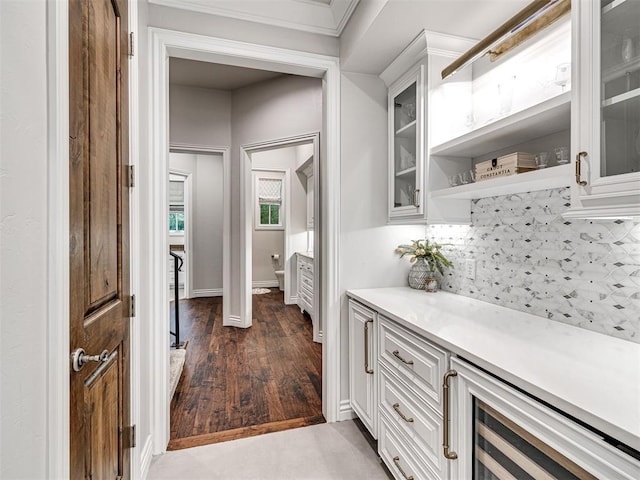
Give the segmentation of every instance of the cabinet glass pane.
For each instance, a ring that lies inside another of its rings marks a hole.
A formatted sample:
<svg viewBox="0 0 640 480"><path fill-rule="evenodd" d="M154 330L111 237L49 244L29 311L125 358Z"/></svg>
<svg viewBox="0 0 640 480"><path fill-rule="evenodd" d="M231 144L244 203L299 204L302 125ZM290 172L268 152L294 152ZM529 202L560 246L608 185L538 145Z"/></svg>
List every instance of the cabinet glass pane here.
<svg viewBox="0 0 640 480"><path fill-rule="evenodd" d="M473 480L534 480L538 479L573 480L596 480L596 478L560 453L497 411L475 397L474 400Z"/></svg>
<svg viewBox="0 0 640 480"><path fill-rule="evenodd" d="M640 0L601 0L601 119L602 123L601 168L601 177L640 171Z"/></svg>
<svg viewBox="0 0 640 480"><path fill-rule="evenodd" d="M394 98L394 180L394 207L401 207L414 205L414 194L416 186L416 162L417 140L416 131L417 122L416 115L417 95L416 82L407 88Z"/></svg>

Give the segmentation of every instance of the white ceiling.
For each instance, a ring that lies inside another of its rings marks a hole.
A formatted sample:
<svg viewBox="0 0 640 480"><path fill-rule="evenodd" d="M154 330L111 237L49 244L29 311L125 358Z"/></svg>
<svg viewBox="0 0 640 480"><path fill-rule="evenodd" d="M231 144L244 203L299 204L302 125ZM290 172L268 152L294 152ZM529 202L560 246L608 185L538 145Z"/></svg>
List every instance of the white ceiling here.
<svg viewBox="0 0 640 480"><path fill-rule="evenodd" d="M257 83L275 78L284 75L281 73L263 70L211 63L178 58L171 58L169 70L169 84L224 90L233 90Z"/></svg>
<svg viewBox="0 0 640 480"><path fill-rule="evenodd" d="M245 20L288 28L314 33L338 37L341 33L359 1L360 0L149 0L149 3Z"/></svg>

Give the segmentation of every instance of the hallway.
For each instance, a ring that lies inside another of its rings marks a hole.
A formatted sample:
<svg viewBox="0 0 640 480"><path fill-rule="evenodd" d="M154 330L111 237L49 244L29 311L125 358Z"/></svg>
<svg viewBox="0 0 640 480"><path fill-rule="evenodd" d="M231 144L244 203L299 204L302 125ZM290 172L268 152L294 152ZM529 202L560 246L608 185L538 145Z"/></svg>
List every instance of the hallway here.
<svg viewBox="0 0 640 480"><path fill-rule="evenodd" d="M181 337L188 341L185 367L171 404L171 438L168 449L172 450L213 443L324 422L321 399L322 345L312 342L312 325L308 317L303 316L296 305L284 306L282 292L273 289L271 293L253 296L254 325L248 329L222 328L222 297L186 299L180 301Z"/></svg>

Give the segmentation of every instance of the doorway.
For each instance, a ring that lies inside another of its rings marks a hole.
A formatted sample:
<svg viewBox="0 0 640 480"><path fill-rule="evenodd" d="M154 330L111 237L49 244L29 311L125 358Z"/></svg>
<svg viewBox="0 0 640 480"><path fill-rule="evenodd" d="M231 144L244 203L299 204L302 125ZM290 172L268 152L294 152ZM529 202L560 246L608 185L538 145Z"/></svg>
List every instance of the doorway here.
<svg viewBox="0 0 640 480"><path fill-rule="evenodd" d="M322 204L323 217L316 220L316 248L321 248L324 275L320 286L319 315L322 319L324 339L322 346L322 392L324 417L330 422L350 418L350 411L347 404L342 405L340 399L340 301L339 278L339 193L340 189L339 152L340 77L337 58L203 36L150 28L151 74L150 111L152 139L150 156L156 161L150 163L150 201L141 207L141 213L149 217L151 236L149 248L150 267L142 270L151 292L147 313L158 322L153 325L151 357L154 367L152 373L152 395L153 453L162 453L166 448L169 432L167 386L167 357L166 332L169 322L165 307L167 299L166 278L166 257L167 243L164 222L157 220L164 218L167 203L166 182L168 155L168 57L175 57L271 70L287 73L323 78L324 134L320 171L322 191L318 194Z"/></svg>
<svg viewBox="0 0 640 480"><path fill-rule="evenodd" d="M322 343L322 326L317 306L321 297L320 291L322 264L321 250L316 244L315 218L321 218L319 193L321 189L319 183L320 134L313 133L293 138L279 139L242 147L241 185L244 189L241 193L241 239L245 255L241 260L241 267L244 274L242 285L244 318L252 320L252 298L256 280L269 273L270 267L274 270L273 278L284 291L284 304L295 304L311 318L313 330L313 341ZM269 191L261 192L261 185L277 185L278 176L281 176L285 202L276 199L276 207L281 214L274 225L261 225L260 214L275 207L270 205ZM284 257L273 258L278 240L282 242ZM304 260L305 273L300 271L300 260ZM302 274L310 278L309 283L303 283ZM277 231L282 231L282 235L277 235Z"/></svg>

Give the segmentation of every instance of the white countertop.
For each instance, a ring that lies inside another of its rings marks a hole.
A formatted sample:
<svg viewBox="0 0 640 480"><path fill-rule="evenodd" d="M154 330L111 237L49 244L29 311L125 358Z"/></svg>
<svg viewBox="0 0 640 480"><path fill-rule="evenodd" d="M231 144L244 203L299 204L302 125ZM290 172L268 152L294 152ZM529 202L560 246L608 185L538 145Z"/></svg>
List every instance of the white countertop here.
<svg viewBox="0 0 640 480"><path fill-rule="evenodd" d="M448 292L428 293L406 287L352 290L347 292L348 296L357 300L449 350L488 370L498 376L635 449L640 451L640 344L623 340Z"/></svg>
<svg viewBox="0 0 640 480"><path fill-rule="evenodd" d="M297 252L297 254L308 258L311 259L313 259L314 258L313 253L312 251L308 252Z"/></svg>

